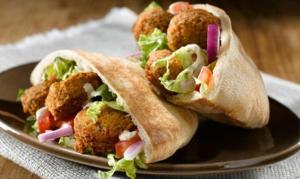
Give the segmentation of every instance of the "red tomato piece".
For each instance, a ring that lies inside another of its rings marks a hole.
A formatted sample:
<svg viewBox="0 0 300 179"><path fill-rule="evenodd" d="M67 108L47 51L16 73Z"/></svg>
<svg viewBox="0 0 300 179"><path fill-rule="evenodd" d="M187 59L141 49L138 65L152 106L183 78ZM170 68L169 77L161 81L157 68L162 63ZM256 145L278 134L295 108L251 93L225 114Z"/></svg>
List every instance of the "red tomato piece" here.
<svg viewBox="0 0 300 179"><path fill-rule="evenodd" d="M208 67L204 66L203 66L198 77L199 80L203 83L204 83L208 84L212 76L212 72L211 71Z"/></svg>
<svg viewBox="0 0 300 179"><path fill-rule="evenodd" d="M40 133L44 133L47 130L51 130L54 120L53 116L49 113L46 114L37 121L37 124L38 130Z"/></svg>
<svg viewBox="0 0 300 179"><path fill-rule="evenodd" d="M135 136L128 140L124 141L119 141L119 142L115 144L116 157L120 158L124 156L123 155L127 148L134 143L135 143L141 140L139 136L138 135L137 133Z"/></svg>
<svg viewBox="0 0 300 179"><path fill-rule="evenodd" d="M180 2L176 2L174 3L169 6L169 10L171 14L175 14L174 15L186 10L193 9L192 5L188 4L190 3L188 2L178 1Z"/></svg>
<svg viewBox="0 0 300 179"><path fill-rule="evenodd" d="M211 70L208 67L204 66L203 66L198 76L198 78L201 82L201 84L197 85L196 84L195 90L198 91L200 90L200 85L205 84L209 85L211 78L213 74Z"/></svg>

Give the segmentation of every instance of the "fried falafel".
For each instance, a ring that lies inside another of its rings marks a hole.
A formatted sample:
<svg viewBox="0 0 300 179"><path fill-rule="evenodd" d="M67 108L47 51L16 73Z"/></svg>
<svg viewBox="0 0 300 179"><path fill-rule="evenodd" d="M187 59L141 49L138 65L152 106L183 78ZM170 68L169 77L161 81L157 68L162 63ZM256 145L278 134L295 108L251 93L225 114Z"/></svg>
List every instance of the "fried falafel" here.
<svg viewBox="0 0 300 179"><path fill-rule="evenodd" d="M145 67L145 71L147 79L162 93L165 94L170 94L168 95L174 94L174 93L167 90L163 87L159 79L161 77L166 73L166 67L155 68L151 68L151 66L154 62L158 60L166 57L172 54L173 53L169 50L159 50L151 53ZM176 78L178 75L183 69L181 63L175 58L173 58L170 62L169 64L170 74L169 78L172 79L176 79Z"/></svg>
<svg viewBox="0 0 300 179"><path fill-rule="evenodd" d="M70 116L74 115L83 108L82 107L88 98L88 94L86 92L83 87L86 83L90 83L94 89L101 85L101 79L96 73L90 72L88 73L78 73L71 76L65 80L52 84L49 90L49 93L46 99L46 105L51 114L57 119L63 119Z"/></svg>
<svg viewBox="0 0 300 179"><path fill-rule="evenodd" d="M175 51L177 49L183 46L194 43L199 45L201 48L206 49L207 43L207 30L208 24L217 24L220 26L221 23L219 18L208 12L204 10L200 9L194 9L190 10L184 11L176 15L171 19L167 32L168 45L170 49Z"/></svg>
<svg viewBox="0 0 300 179"><path fill-rule="evenodd" d="M49 91L50 86L56 81L54 80L48 80L50 81L45 81L35 86L33 86L27 89L23 95L21 97L21 102L23 107L23 111L31 115L35 115L36 111L41 108L45 105L45 101Z"/></svg>
<svg viewBox="0 0 300 179"><path fill-rule="evenodd" d="M132 27L132 31L134 35L134 37L138 40L140 35L142 34L149 35L153 32L155 28L157 28L163 32L167 32L167 29L169 25L170 19L171 21L172 16L171 14L165 11L161 8L152 8L154 9L147 10L141 13L138 17L136 21Z"/></svg>
<svg viewBox="0 0 300 179"><path fill-rule="evenodd" d="M131 121L131 117L127 113L116 110L109 107L105 107L101 112L101 113L98 117L95 122L86 113L87 110L83 110L79 112L76 116L74 120L75 141L75 151L82 153L90 153L99 155L100 154L106 154L114 151L115 144L119 141L118 136L125 130L132 130L136 128L134 124Z"/></svg>

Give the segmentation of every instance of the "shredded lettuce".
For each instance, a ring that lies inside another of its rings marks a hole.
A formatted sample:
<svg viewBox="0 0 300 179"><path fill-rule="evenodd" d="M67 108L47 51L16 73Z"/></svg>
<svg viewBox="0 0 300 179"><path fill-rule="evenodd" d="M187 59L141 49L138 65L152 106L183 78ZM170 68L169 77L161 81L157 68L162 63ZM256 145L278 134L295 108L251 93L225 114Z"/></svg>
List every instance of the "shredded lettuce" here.
<svg viewBox="0 0 300 179"><path fill-rule="evenodd" d="M59 80L63 80L67 78L71 75L77 72L76 63L73 61L65 59L61 57L56 57L53 63L54 64L49 65L45 70L43 78L45 79L43 80L48 80L52 78L58 79Z"/></svg>
<svg viewBox="0 0 300 179"><path fill-rule="evenodd" d="M19 90L18 88L16 100L19 101L21 97L25 92L26 89L20 88Z"/></svg>
<svg viewBox="0 0 300 179"><path fill-rule="evenodd" d="M139 155L137 155L134 160L137 167L141 168L142 169L147 169L148 167L144 162L141 156L141 154Z"/></svg>
<svg viewBox="0 0 300 179"><path fill-rule="evenodd" d="M195 89L196 83L194 76L201 67L205 65L206 61L206 55L197 44L193 44L182 47L174 52L169 56L156 61L151 66L151 68L160 68L165 66L166 70L165 74L161 77L159 79L164 88L170 91L178 93L186 93L191 92ZM179 60L183 69L178 75L175 80L169 79L170 74L170 70L169 65L171 61L172 60ZM195 60L193 56L197 55Z"/></svg>
<svg viewBox="0 0 300 179"><path fill-rule="evenodd" d="M152 1L144 10L144 11L148 11L156 8L161 8L161 6L157 3L154 1Z"/></svg>
<svg viewBox="0 0 300 179"><path fill-rule="evenodd" d="M94 97L101 96L101 100L104 101L111 101L116 99L117 95L110 91L108 86L106 84L102 84L102 85L98 87L95 91L92 92L91 97Z"/></svg>
<svg viewBox="0 0 300 179"><path fill-rule="evenodd" d="M98 173L100 178L105 179L107 179L113 176L113 175L116 171L125 172L126 172L127 177L131 178L132 179L136 178L136 175L137 167L145 169L147 168L146 164L143 161L139 155L133 160L125 160L124 158L117 161L115 159L115 155L113 154L108 154L107 159L108 157L108 165L112 167L113 168L109 171L103 172L104 171L99 171Z"/></svg>
<svg viewBox="0 0 300 179"><path fill-rule="evenodd" d="M167 39L166 34L162 32L158 29L156 28L151 35L143 35L145 34L140 35L138 42L139 47L142 52L141 63L141 67L142 65L143 69L148 59L150 53L157 50L161 49L165 49L168 47L167 44Z"/></svg>
<svg viewBox="0 0 300 179"><path fill-rule="evenodd" d="M37 129L36 123L36 119L35 116L30 116L26 119L24 131L31 136L36 137L37 137L37 136L39 133Z"/></svg>
<svg viewBox="0 0 300 179"><path fill-rule="evenodd" d="M66 148L74 149L75 141L75 140L74 136L67 136L63 137L60 137L58 144Z"/></svg>
<svg viewBox="0 0 300 179"><path fill-rule="evenodd" d="M124 107L116 102L117 101L96 101L91 104L87 110L87 115L94 121L92 122L96 122L96 121L98 117L101 113L102 109L106 108L104 107L109 107L114 109L117 110L125 112Z"/></svg>
<svg viewBox="0 0 300 179"><path fill-rule="evenodd" d="M89 106L87 110L87 115L94 121L92 122L96 122L97 119L101 112L105 107L109 107L113 109L121 111L126 112L124 108L124 104L123 100L110 90L108 86L105 84L103 84L90 94L92 98L101 98L96 101L92 102L90 106Z"/></svg>

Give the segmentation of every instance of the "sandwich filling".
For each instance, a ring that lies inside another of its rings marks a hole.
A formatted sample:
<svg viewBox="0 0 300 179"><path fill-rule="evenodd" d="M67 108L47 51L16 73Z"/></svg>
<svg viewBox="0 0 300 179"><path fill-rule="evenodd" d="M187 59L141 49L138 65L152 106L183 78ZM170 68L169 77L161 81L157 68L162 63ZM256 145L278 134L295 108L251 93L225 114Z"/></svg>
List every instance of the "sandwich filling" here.
<svg viewBox="0 0 300 179"><path fill-rule="evenodd" d="M138 128L133 124L132 119L126 108L122 99L110 89L110 88L96 73L84 71L78 66L74 60L57 57L50 65L45 68L43 75L43 81L39 84L26 89L20 97L24 111L30 115L26 128L26 131L32 135L37 136L40 142L45 142L56 143L64 147L72 149L80 153L99 155L107 155L112 170L107 172L101 172L98 174L105 178L112 176L115 171L124 171L130 178L134 178L137 168L147 168L143 161L143 153L144 141L140 138Z"/></svg>
<svg viewBox="0 0 300 179"><path fill-rule="evenodd" d="M138 42L140 53L141 66L145 69L146 75L149 81L157 88L159 92L165 95L188 94L196 91L203 95L207 92L212 85L213 68L216 64L219 50L220 40L220 30L221 24L220 19L209 12L202 9L194 9L193 6L186 2L176 2L169 6L168 12L164 11L160 6L151 4L138 16L137 20L132 29ZM148 12L157 11L158 8L160 12L160 16ZM163 18L162 15L167 16L172 18Z"/></svg>

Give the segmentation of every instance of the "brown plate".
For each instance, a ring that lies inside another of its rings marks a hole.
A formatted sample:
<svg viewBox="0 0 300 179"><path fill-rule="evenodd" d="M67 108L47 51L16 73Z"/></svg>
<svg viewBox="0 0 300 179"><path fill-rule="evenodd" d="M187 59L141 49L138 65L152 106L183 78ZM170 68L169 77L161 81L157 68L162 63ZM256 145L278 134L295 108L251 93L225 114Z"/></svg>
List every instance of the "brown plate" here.
<svg viewBox="0 0 300 179"><path fill-rule="evenodd" d="M265 127L261 129L251 130L242 129L223 125L208 120L201 122L197 132L191 142L185 147L179 150L170 158L164 161L150 165L149 169L145 170L139 170L138 173L164 175L190 175L236 171L257 167L273 163L279 161L292 155L300 149L300 121L296 115L283 105L270 98L271 115L269 124ZM39 143L38 140L29 136L23 132L25 115L22 111L20 103L15 101L16 95L18 88L30 87L29 76L36 63L32 63L14 68L0 74L0 128L9 134L22 141L38 149L61 158L75 162L103 169L107 169L106 158L97 156L87 155L83 155L56 145Z"/></svg>

